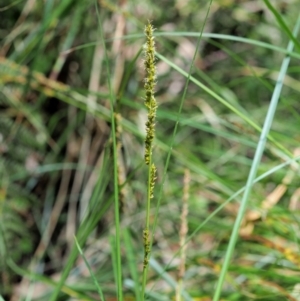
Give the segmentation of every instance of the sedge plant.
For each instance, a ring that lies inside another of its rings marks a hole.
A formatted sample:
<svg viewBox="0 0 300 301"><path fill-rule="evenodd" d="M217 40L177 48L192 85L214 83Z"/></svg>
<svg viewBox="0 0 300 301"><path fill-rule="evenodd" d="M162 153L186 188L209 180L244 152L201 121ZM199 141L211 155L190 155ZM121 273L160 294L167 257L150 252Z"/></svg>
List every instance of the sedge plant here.
<svg viewBox="0 0 300 301"><path fill-rule="evenodd" d="M144 159L148 169L147 192L146 214L145 223L145 227L143 233L144 255L143 266L142 289L142 299L144 299L147 274L151 246L150 231L150 207L153 196L156 177L156 168L153 162L152 154L153 146L153 142L155 135L155 124L157 105L154 93L155 89L156 79L155 52L155 43L153 35L154 28L149 20L145 28L146 42L144 48L145 58L144 65L146 74L144 87L145 91L145 103L148 113L146 125L145 150Z"/></svg>

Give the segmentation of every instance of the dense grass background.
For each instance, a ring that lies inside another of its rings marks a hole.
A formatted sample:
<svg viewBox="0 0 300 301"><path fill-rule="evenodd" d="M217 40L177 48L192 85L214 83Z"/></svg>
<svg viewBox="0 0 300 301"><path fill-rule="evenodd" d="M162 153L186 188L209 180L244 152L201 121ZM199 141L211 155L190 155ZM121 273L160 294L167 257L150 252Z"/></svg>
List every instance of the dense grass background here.
<svg viewBox="0 0 300 301"><path fill-rule="evenodd" d="M225 278L220 300L300 300L299 209L299 132L300 42L291 35L299 19L300 4L297 0L276 1L191 0L139 1L77 1L73 0L21 1L2 0L0 10L0 166L0 300L143 300L140 291L143 257L143 236L147 179L147 172L143 160L146 113L144 105L143 34L145 24L151 19L156 31L157 59L157 79L156 96L158 103L154 160L159 172L151 212L151 225L156 224L147 284L147 300L212 300L247 180L264 122L289 41L296 43L291 58L270 132L239 232L239 236ZM188 208L186 220L189 233L183 235L181 218L185 201ZM180 243L187 240L187 248L181 253ZM178 289L181 285L184 290L179 298ZM182 275L179 265L186 266Z"/></svg>

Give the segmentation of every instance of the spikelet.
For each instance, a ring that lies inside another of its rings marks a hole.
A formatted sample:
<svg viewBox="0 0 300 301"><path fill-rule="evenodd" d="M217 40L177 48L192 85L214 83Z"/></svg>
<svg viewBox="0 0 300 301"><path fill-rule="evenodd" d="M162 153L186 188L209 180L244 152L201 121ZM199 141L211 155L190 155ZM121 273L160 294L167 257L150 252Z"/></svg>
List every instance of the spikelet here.
<svg viewBox="0 0 300 301"><path fill-rule="evenodd" d="M156 168L154 164L151 165L150 178L150 198L153 198L154 192L155 183L156 177Z"/></svg>
<svg viewBox="0 0 300 301"><path fill-rule="evenodd" d="M143 268L145 269L148 265L149 261L150 247L150 234L148 229L145 229L143 232L144 251L144 255Z"/></svg>

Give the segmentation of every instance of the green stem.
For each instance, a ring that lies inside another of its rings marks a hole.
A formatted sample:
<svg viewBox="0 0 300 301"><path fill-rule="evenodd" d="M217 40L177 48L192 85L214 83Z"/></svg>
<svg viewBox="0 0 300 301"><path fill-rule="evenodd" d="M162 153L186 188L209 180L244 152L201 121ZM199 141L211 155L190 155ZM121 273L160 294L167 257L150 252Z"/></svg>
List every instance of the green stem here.
<svg viewBox="0 0 300 301"><path fill-rule="evenodd" d="M148 175L148 182L147 180L148 185L147 190L147 199L146 216L146 229L148 229L149 231L150 225L150 214L151 196L151 173L152 159L152 155L151 153L149 158Z"/></svg>
<svg viewBox="0 0 300 301"><path fill-rule="evenodd" d="M150 243L149 239L150 237L149 228L150 230L150 218L151 198L151 176L152 156L152 152L151 152L149 157L148 174L147 197L146 212L146 216L145 231L147 231L149 235L148 236L148 243ZM145 290L147 278L148 267L148 263L150 254L146 254L146 252L145 251L144 265L143 269L142 288L142 300L146 299L145 298ZM144 247L147 248L146 244Z"/></svg>
<svg viewBox="0 0 300 301"><path fill-rule="evenodd" d="M108 77L108 81L110 100L110 109L111 131L113 154L113 169L114 191L114 202L115 224L115 234L116 258L117 280L116 278L117 286L117 295L118 301L123 301L122 276L121 253L121 242L120 227L119 204L119 194L118 171L117 144L116 129L114 106L115 98L113 90L110 79L110 72L109 63L106 45L104 39L102 24L103 22L100 17L99 9L96 3L96 10L98 18L99 27L105 55L105 60Z"/></svg>

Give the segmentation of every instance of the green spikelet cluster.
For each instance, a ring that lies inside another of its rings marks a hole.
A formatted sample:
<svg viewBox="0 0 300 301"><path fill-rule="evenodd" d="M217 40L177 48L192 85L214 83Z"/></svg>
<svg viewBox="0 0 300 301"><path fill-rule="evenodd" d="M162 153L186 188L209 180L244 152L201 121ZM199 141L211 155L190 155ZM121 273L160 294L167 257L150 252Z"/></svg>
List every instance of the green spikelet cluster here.
<svg viewBox="0 0 300 301"><path fill-rule="evenodd" d="M156 178L156 168L152 161L152 156L153 140L155 136L155 124L157 104L154 93L156 82L155 52L155 43L153 35L154 30L152 25L149 21L145 28L146 42L144 49L145 60L144 63L146 73L145 76L145 82L144 86L145 90L145 105L148 111L148 116L146 124L145 152L144 157L146 165L148 165L148 178L147 197L146 214L145 229L143 232L144 254L143 269L142 296L145 297L145 289L147 277L147 268L149 263L149 259L151 251L150 218L151 199L154 197L154 190Z"/></svg>
<svg viewBox="0 0 300 301"><path fill-rule="evenodd" d="M150 198L153 198L156 177L156 168L154 164L151 165L150 178Z"/></svg>
<svg viewBox="0 0 300 301"><path fill-rule="evenodd" d="M144 87L146 96L145 101L145 105L148 110L148 118L146 124L145 152L145 161L148 166L151 160L150 159L152 152L152 143L154 138L155 132L155 123L157 104L154 94L155 87L156 83L156 78L155 55L155 43L153 35L154 30L152 25L149 21L145 28L146 42L144 47L145 59L144 63L146 74Z"/></svg>
<svg viewBox="0 0 300 301"><path fill-rule="evenodd" d="M143 232L144 249L144 255L143 268L145 269L147 266L149 262L150 246L150 234L148 229L145 229Z"/></svg>

